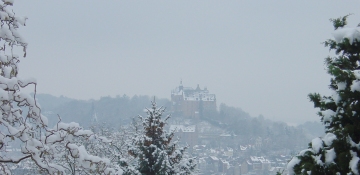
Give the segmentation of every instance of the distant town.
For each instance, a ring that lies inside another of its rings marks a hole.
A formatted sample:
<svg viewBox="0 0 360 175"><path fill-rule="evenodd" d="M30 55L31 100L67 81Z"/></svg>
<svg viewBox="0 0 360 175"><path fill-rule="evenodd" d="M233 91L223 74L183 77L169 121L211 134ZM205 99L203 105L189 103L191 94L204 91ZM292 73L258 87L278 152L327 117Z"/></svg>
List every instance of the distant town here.
<svg viewBox="0 0 360 175"><path fill-rule="evenodd" d="M209 111L216 111L216 95L211 93L207 88L201 89L199 85L195 88L183 86L181 81L180 85L173 90L171 94L171 112L177 118L169 126L169 132L175 132L175 135L180 139L181 143L189 145L190 149L189 153L197 157L198 163L199 174L234 175L274 175L279 172L287 173L285 167L292 157L291 153L289 149L277 150L268 150L265 155L262 151L268 143L270 138L255 137L257 138L251 138L252 142L245 142L241 145L239 141L233 146L229 147L227 143L234 143L234 140L241 140L241 136L237 135L219 127L212 125L204 119ZM214 142L218 144L210 144Z"/></svg>

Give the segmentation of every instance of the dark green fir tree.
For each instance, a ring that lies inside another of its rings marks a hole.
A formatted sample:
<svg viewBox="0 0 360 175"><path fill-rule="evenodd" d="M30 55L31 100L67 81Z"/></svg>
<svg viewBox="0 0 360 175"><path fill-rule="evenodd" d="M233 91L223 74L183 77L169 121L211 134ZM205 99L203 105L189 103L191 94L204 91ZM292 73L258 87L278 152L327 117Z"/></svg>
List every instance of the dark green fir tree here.
<svg viewBox="0 0 360 175"><path fill-rule="evenodd" d="M336 53L334 57L327 57L325 60L327 71L331 76L330 84L329 86L333 93L329 96L322 96L317 93L310 94L309 98L319 110L318 114L321 118L322 123L326 126L325 136L313 139L309 145L308 149L302 151L289 162L288 166L289 174L314 175L338 175L359 174L360 138L360 71L359 67L360 57L360 27L347 27L347 16L335 19L331 19L335 29L333 33L334 39L330 39L324 42L325 46Z"/></svg>
<svg viewBox="0 0 360 175"><path fill-rule="evenodd" d="M124 174L154 175L171 175L175 174L182 175L189 175L195 173L195 159L185 155L186 147L180 147L177 140L173 141L174 132L168 133L165 129L166 121L170 118L169 114L164 120L162 116L165 108L159 107L158 109L154 100L150 109L146 109L147 115L146 117L140 117L142 127L128 144L130 156L134 158L129 162L122 162L121 165L123 166Z"/></svg>

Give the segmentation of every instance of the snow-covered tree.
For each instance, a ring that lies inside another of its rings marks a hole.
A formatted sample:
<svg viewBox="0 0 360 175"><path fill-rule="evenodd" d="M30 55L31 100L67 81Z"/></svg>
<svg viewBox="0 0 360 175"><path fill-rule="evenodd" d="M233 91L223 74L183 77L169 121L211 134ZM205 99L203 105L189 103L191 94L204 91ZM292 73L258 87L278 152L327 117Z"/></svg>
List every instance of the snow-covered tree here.
<svg viewBox="0 0 360 175"><path fill-rule="evenodd" d="M22 79L18 77L20 56L16 55L17 52L22 52L24 58L26 55L27 44L19 34L17 30L21 25L25 27L26 17L19 17L10 9L13 4L13 0L3 0L0 4L0 98L0 174L11 174L10 166L26 160L31 161L38 167L40 171L49 174L115 174L115 171L109 167L109 160L98 156L90 155L78 139L96 139L90 130L84 130L76 123L64 123L60 121L53 127L48 127L48 119L41 114L41 110L35 99L36 95L36 88L37 84L35 79ZM20 152L16 153L5 148L19 144ZM25 87L34 89L33 97L22 91Z"/></svg>
<svg viewBox="0 0 360 175"><path fill-rule="evenodd" d="M354 174L359 175L360 155L360 65L360 27L347 27L347 16L332 20L335 30L333 33L334 39L325 40L325 46L336 52L336 56L326 58L325 61L327 67L327 71L332 77L329 86L333 93L329 96L322 96L317 93L310 94L308 98L313 102L315 107L320 109L318 114L326 128L326 136L313 139L309 144L309 148L302 151L289 162L288 166L289 174L307 174L311 175L324 174L334 174L341 175Z"/></svg>
<svg viewBox="0 0 360 175"><path fill-rule="evenodd" d="M137 125L125 126L120 126L120 129L109 128L109 126L104 123L100 124L98 123L91 126L92 131L96 134L97 139L92 140L91 143L87 142L85 143L86 147L92 155L98 155L103 156L109 158L112 166L117 168L115 169L119 169L118 174L121 174L122 171L120 167L120 162L132 162L134 158L128 154L128 143L136 134L138 126Z"/></svg>
<svg viewBox="0 0 360 175"><path fill-rule="evenodd" d="M124 174L154 175L170 175L174 174L183 175L194 174L196 165L194 158L187 157L185 153L186 147L178 147L178 141L172 141L174 134L173 132L168 133L165 129L166 121L170 118L169 114L165 119L161 119L165 109L161 107L157 108L155 101L153 101L151 109L146 108L147 117L139 117L142 125L140 132L135 132L135 136L131 140L128 145L128 152L133 159L130 161L126 159L122 160L120 163L124 170Z"/></svg>

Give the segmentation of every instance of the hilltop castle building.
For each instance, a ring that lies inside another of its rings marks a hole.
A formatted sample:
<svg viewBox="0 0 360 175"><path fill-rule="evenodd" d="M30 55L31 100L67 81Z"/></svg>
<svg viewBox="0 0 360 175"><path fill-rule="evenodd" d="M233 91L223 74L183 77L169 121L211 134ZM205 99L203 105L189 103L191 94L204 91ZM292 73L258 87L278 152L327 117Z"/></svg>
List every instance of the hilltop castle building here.
<svg viewBox="0 0 360 175"><path fill-rule="evenodd" d="M204 89L200 89L199 85L197 85L196 89L194 89L190 87L184 87L180 81L180 85L173 90L172 89L171 96L172 106L172 110L174 113L174 115L176 115L189 118L197 118L202 117L205 111L215 111L216 109L216 98L215 94L210 94L207 88L205 87Z"/></svg>

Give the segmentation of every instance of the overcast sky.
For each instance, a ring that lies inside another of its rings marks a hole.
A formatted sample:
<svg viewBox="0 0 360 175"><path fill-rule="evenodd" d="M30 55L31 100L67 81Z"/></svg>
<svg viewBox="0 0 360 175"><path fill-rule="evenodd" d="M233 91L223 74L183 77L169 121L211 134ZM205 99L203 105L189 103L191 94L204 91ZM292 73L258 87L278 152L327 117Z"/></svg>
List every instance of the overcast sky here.
<svg viewBox="0 0 360 175"><path fill-rule="evenodd" d="M19 30L29 44L26 58L20 64L20 77L35 77L38 81L38 92L79 99L98 99L102 96L132 95L154 95L161 98L170 98L171 90L178 86L181 78L184 86L195 88L198 83L201 88L207 87L211 93L216 94L218 106L221 103L240 108L254 116L262 115L266 118L293 124L308 121L319 121L315 110L307 97L309 92L319 92L325 95L331 94L328 89L329 79L324 66L324 58L332 53L320 43L332 37L333 26L328 19L354 13L349 19L349 26L356 26L360 21L360 1L315 1L311 0L295 1L208 1L123 1L53 0L41 1L15 0L14 11L20 16L28 16L27 26Z"/></svg>

